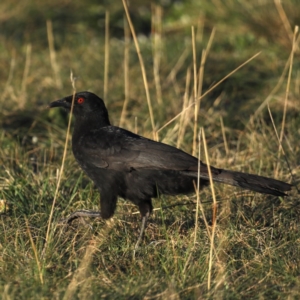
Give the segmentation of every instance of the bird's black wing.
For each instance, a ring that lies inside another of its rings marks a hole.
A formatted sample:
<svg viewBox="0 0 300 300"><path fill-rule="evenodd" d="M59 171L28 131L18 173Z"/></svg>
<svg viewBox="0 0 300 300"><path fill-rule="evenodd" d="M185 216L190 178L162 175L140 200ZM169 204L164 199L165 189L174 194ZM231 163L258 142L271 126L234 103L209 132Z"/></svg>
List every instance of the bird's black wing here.
<svg viewBox="0 0 300 300"><path fill-rule="evenodd" d="M86 163L95 167L118 170L143 169L170 170L186 171L197 166L198 160L194 157L174 147L145 138L123 129L112 126L107 126L89 132L80 138L76 144L77 151L85 158Z"/></svg>
<svg viewBox="0 0 300 300"><path fill-rule="evenodd" d="M104 168L124 172L133 170L150 169L158 171L169 170L178 171L184 175L188 176L197 177L198 173L198 159L174 147L147 139L133 133L117 127L108 126L91 131L86 134L81 136L78 142L76 143L75 156L79 155L83 157L84 165L88 167ZM285 192L291 190L292 185L274 179L251 174L215 168L211 166L210 168L212 177L214 181L236 186L255 191L280 196L286 195ZM200 178L209 180L209 173L207 165L200 162Z"/></svg>

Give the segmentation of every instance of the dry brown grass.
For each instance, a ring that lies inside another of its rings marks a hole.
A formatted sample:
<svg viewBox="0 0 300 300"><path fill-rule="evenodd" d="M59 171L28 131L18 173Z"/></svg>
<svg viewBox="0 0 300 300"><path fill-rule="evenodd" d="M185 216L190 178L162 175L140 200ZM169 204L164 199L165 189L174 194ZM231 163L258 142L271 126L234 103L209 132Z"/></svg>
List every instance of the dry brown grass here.
<svg viewBox="0 0 300 300"><path fill-rule="evenodd" d="M46 44L32 42L15 47L5 35L0 36L2 61L0 75L2 116L0 139L0 199L9 202L9 211L1 218L0 251L0 291L5 299L75 299L97 299L101 298L136 299L266 298L291 298L299 296L299 206L296 191L284 199L240 190L228 186L214 185L214 189L206 188L198 194L173 197L162 196L154 201L155 208L136 259L132 261L132 252L138 233L140 220L135 206L119 199L117 214L109 222L93 221L93 231L76 221L69 227L56 226L56 220L76 209L97 209L99 204L98 194L88 179L82 174L69 151L66 155L60 186L55 203L53 199L58 185L63 149L66 138L67 116L59 111L47 111L44 106L51 101L73 92L68 73L72 69L76 78L76 90L90 90L102 96L104 85L108 96L107 104L112 122L149 137L153 135L160 140L197 155L212 165L291 181L291 175L285 160L289 161L296 185L298 181L299 131L299 113L298 34L294 39L294 61L290 60L292 47L282 40L289 39L286 21L292 26L296 10L291 16L286 6L295 7L293 1L288 1L280 8L278 0L273 8L281 13L281 24L271 10L261 19L262 12L244 1L231 1L226 7L219 1L203 4L201 18L190 19L196 30L192 39L190 26L169 22L170 15L158 6L152 6L152 28L158 30L159 36L153 39L137 35L134 44L126 28L126 43L112 36L106 40L87 26L81 31L66 36L63 43L54 21L47 26L45 21ZM255 43L256 31L251 29L270 19L274 20L266 28L271 41L258 39ZM14 16L8 2L3 2L0 23ZM280 25L285 27L286 38L281 31L278 45L272 41ZM233 12L234 8L253 13L246 20ZM30 8L22 3L13 13L17 16ZM183 14L198 9L197 3L181 9ZM199 147L199 127L206 133ZM36 12L50 4L46 2L41 6L34 4ZM53 202L53 221L48 223ZM280 140L285 151L280 156ZM231 22L221 21L229 14ZM104 58L109 56L109 64L105 64ZM149 96L148 103L145 94L145 88ZM110 13L110 21L114 20L114 15ZM135 50L140 50L140 59ZM68 8L69 2L63 2Z"/></svg>

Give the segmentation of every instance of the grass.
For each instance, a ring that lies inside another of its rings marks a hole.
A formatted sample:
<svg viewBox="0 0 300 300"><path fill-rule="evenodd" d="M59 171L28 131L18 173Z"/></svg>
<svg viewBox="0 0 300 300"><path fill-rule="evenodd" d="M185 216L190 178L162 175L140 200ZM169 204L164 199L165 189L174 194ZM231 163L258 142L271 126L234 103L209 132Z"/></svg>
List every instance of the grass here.
<svg viewBox="0 0 300 300"><path fill-rule="evenodd" d="M219 167L260 174L290 182L298 183L299 131L299 37L295 35L293 63L289 61L292 48L294 25L299 24L297 1L288 0L282 6L276 1L265 4L231 0L226 5L219 1L206 2L190 1L163 7L157 6L142 8L138 1L129 9L141 55L139 59L133 39L123 41L124 9L121 4L101 7L91 3L82 7L80 3L57 2L57 11L52 10L54 1L25 5L13 11L8 1L1 3L0 21L6 30L0 34L0 85L2 89L0 145L0 205L1 212L0 247L0 291L3 299L227 299L253 298L282 299L296 299L300 297L299 224L300 208L296 189L285 198L258 194L223 185L214 185L215 199L210 188L206 188L197 195L163 196L153 201L155 207L136 258L132 258L133 249L139 233L140 217L135 206L120 199L115 216L110 221L90 220L93 230L77 221L68 227L57 225L59 219L78 209L99 209L99 195L90 181L78 168L69 145L51 223L49 218L58 181L65 142L68 117L62 110L46 110L47 103L72 93L70 69L74 72L76 91L89 90L101 95L107 90L106 102L112 123L118 125L122 118L122 127L147 136L198 154L200 126L204 129L206 140L200 139L201 159L207 161L205 146L211 164ZM208 90L258 52L262 52L206 94ZM148 31L141 25L151 20L158 36L141 34ZM198 104L201 110L195 119L195 95L205 95ZM109 12L110 30L105 29L105 9ZM282 137L283 156L274 127ZM141 74L141 57L144 64L146 79ZM49 237L46 244L47 228L50 223ZM145 85L150 89L146 98ZM191 27L195 28L193 41ZM205 60L202 55L207 48Z"/></svg>

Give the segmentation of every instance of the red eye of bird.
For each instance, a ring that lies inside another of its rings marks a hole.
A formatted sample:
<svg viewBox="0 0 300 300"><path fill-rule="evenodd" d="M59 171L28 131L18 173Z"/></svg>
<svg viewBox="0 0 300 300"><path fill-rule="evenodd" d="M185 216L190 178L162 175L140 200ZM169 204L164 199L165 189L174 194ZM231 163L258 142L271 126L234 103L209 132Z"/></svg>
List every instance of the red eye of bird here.
<svg viewBox="0 0 300 300"><path fill-rule="evenodd" d="M83 97L79 97L81 98L78 98L77 103L80 104L84 103L85 99Z"/></svg>

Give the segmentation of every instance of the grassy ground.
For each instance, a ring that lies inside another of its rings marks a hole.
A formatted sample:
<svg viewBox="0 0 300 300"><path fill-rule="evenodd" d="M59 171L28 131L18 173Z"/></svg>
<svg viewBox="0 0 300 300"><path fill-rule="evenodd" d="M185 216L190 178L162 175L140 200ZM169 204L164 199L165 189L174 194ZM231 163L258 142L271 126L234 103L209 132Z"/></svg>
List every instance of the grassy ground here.
<svg viewBox="0 0 300 300"><path fill-rule="evenodd" d="M57 221L77 209L99 209L99 196L90 180L81 172L72 155L69 145L51 221L50 216L62 161L68 117L63 111L46 109L47 103L72 93L70 68L77 78L75 85L77 91L90 90L104 97L113 123L151 138L154 132L157 139L192 153L200 142L202 160L206 161L203 139L194 141L195 90L198 98L202 95L196 133L204 127L210 163L215 166L264 175L298 184L298 168L300 125L298 100L300 95L299 66L299 39L293 36L294 26L300 23L300 11L296 1L288 0L282 5L277 1L267 3L231 0L226 5L221 1L190 1L153 6L142 6L139 1L131 2L131 13L146 71L150 98L147 103L140 62L132 39L124 41L123 3L100 5L91 1L86 4L64 1L22 2L22 6L9 0L1 2L0 63L1 110L0 153L0 208L2 212L0 235L0 291L3 299L233 299L245 297L253 299L298 299L300 295L299 211L300 207L296 190L284 198L257 194L222 185L214 185L217 210L214 219L212 190L208 187L199 194L201 204L198 208L196 194L154 199L155 208L136 258L132 258L133 248L139 233L140 219L135 206L120 199L115 217L107 222L91 220L92 229L76 221L69 227L58 226ZM110 33L105 35L105 10L110 12ZM226 76L259 51L259 55L224 80ZM189 106L174 122L167 123ZM193 40L190 27L196 28ZM280 151L279 138L285 151ZM196 81L194 75L194 61L196 65ZM153 110L153 125L149 111ZM195 47L196 61L192 58ZM290 59L294 44L292 63Z"/></svg>

